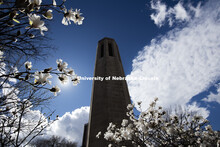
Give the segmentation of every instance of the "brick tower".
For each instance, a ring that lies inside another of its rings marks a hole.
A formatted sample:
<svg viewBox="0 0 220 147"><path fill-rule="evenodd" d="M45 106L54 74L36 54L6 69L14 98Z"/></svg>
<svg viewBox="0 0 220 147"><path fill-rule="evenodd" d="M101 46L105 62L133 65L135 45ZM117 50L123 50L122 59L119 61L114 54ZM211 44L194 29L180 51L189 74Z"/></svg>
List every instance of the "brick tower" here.
<svg viewBox="0 0 220 147"><path fill-rule="evenodd" d="M117 124L121 124L122 119L126 118L126 114L127 110L126 108L129 103L131 103L129 94L126 81L124 80L112 80L113 76L120 77L118 76L125 77L125 76L120 56L119 52L118 47L114 39L108 38L104 38L99 41L97 49L95 66L94 77L100 76L101 77L110 77L112 79L102 81L98 80L93 80L93 84L90 109L90 115L86 137L84 134L84 142L86 139L86 147L106 147L108 144L106 140L102 139L97 139L96 136L100 130L103 134L106 130L110 122Z"/></svg>

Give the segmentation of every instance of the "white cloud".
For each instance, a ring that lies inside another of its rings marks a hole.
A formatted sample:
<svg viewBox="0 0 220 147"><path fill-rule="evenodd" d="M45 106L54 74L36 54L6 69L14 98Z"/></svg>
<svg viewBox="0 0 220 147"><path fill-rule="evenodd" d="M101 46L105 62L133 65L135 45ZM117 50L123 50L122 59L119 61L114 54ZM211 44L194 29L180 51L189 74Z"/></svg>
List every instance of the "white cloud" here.
<svg viewBox="0 0 220 147"><path fill-rule="evenodd" d="M201 107L195 102L192 103L192 104L185 106L188 111L190 112L194 112L198 115L200 115L204 117L205 118L207 118L208 117L210 113L207 109L208 108L202 107Z"/></svg>
<svg viewBox="0 0 220 147"><path fill-rule="evenodd" d="M195 17L199 17L200 13L201 2L200 1L196 7L194 7L190 4L189 6L190 10L194 12L195 16Z"/></svg>
<svg viewBox="0 0 220 147"><path fill-rule="evenodd" d="M216 102L220 104L220 84L218 85L217 86L217 93L215 94L211 92L207 97L208 98L204 98L203 101L210 102Z"/></svg>
<svg viewBox="0 0 220 147"><path fill-rule="evenodd" d="M59 120L55 121L49 128L47 132L48 135L53 135L62 137L74 142L77 142L79 146L80 144L81 146L83 134L84 128L84 124L88 123L89 113L89 107L81 107L71 112L67 112L61 117L59 117Z"/></svg>
<svg viewBox="0 0 220 147"><path fill-rule="evenodd" d="M133 69L129 76L136 77L141 77L145 76L150 77L158 77L159 81L128 81L130 94L134 102L142 101L146 109L154 97L159 97L159 104L165 107L169 107L171 105L186 105L190 101L192 97L207 89L212 84L218 80L220 76L220 40L220 1L210 1L201 8L200 16L191 20L187 26L187 27L180 29L175 29L169 32L161 38L152 40L151 44L144 47L144 48L133 61Z"/></svg>
<svg viewBox="0 0 220 147"><path fill-rule="evenodd" d="M180 2L177 3L173 8L168 6L164 3L163 2L162 4L160 0L152 0L151 3L151 9L155 10L157 12L150 15L151 19L153 20L156 25L160 27L165 24L166 20L168 20L169 24L169 26L171 26L173 25L175 21L180 22L187 22L192 19L190 18L193 16L198 17L200 13L200 7L201 3L200 1L196 7L193 7L191 4L187 6L189 7L184 7L182 3Z"/></svg>
<svg viewBox="0 0 220 147"><path fill-rule="evenodd" d="M189 17L185 9L180 2L178 4L174 6L174 10L175 18L180 20L184 21L189 19Z"/></svg>
<svg viewBox="0 0 220 147"><path fill-rule="evenodd" d="M168 111L172 114L170 115L181 114L186 112L190 112L190 113L192 112L200 116L204 116L202 117L207 118L209 116L209 112L205 107L201 107L195 102L191 103L193 104L185 105L180 105L173 107L169 108Z"/></svg>
<svg viewBox="0 0 220 147"><path fill-rule="evenodd" d="M155 4L152 0L151 3L151 8L155 10L156 10L156 14L151 14L150 16L153 21L154 19L154 23L160 27L161 27L165 19L167 14L166 9L166 5L162 3L159 1L158 0Z"/></svg>

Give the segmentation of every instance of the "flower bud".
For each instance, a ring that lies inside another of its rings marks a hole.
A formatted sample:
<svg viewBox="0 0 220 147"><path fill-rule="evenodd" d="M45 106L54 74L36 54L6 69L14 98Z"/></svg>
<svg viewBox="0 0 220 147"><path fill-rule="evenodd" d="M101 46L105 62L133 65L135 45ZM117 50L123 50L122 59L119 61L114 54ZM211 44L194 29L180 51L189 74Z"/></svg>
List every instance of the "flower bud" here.
<svg viewBox="0 0 220 147"><path fill-rule="evenodd" d="M19 29L17 32L17 36L20 36L21 35L21 31Z"/></svg>
<svg viewBox="0 0 220 147"><path fill-rule="evenodd" d="M10 18L12 19L16 17L17 13L16 11L12 11L9 15Z"/></svg>
<svg viewBox="0 0 220 147"><path fill-rule="evenodd" d="M51 71L52 70L51 66L50 68L44 69L44 73L47 73Z"/></svg>

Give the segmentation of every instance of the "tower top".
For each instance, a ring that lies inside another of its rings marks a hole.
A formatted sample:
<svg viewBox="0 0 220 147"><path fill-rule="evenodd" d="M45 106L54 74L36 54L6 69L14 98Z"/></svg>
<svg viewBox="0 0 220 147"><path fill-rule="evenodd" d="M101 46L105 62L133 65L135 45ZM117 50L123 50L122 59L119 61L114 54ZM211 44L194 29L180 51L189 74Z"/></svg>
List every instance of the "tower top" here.
<svg viewBox="0 0 220 147"><path fill-rule="evenodd" d="M113 63L111 62L116 62L117 59L120 63L121 61L121 60L118 47L114 39L108 37L104 37L104 38L98 41L97 51L96 58L96 64L100 62L104 63L104 65L102 66L109 64ZM117 66L121 66L120 68L123 70L123 69L122 65L115 65ZM112 73L108 72L104 72L107 74ZM105 69L109 69L111 68L107 68ZM104 75L107 76L109 75ZM95 67L97 67L96 65ZM123 72L125 71L121 71ZM100 74L99 72L98 74Z"/></svg>
<svg viewBox="0 0 220 147"><path fill-rule="evenodd" d="M110 40L115 42L115 40L113 38L105 37L102 39L98 41L101 42L105 40Z"/></svg>

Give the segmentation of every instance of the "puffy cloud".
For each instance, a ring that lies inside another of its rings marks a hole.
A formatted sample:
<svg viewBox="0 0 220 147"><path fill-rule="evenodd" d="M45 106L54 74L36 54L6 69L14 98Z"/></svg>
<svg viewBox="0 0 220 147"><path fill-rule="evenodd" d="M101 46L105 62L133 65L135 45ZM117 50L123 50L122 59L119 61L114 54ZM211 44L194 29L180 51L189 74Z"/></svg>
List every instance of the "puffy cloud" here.
<svg viewBox="0 0 220 147"><path fill-rule="evenodd" d="M81 145L82 141L84 126L85 123L88 123L89 113L89 107L81 107L71 112L67 112L50 126L47 132L47 135L52 135L59 136L71 141L76 142L79 144L77 145Z"/></svg>
<svg viewBox="0 0 220 147"><path fill-rule="evenodd" d="M183 21L186 20L190 19L189 18L189 17L185 9L180 2L176 5L175 4L174 10L175 18Z"/></svg>
<svg viewBox="0 0 220 147"><path fill-rule="evenodd" d="M201 107L195 102L193 102L193 103L186 106L185 105L186 110L188 110L190 112L194 112L198 115L200 115L204 117L205 118L207 118L208 117L210 113L207 109L208 108L202 107Z"/></svg>
<svg viewBox="0 0 220 147"><path fill-rule="evenodd" d="M220 84L218 84L217 87L217 93L215 94L211 92L207 97L208 98L204 98L203 101L210 102L216 102L220 104Z"/></svg>
<svg viewBox="0 0 220 147"><path fill-rule="evenodd" d="M167 14L166 5L162 3L159 1L158 0L155 4L152 0L151 2L151 8L155 10L156 10L156 14L151 14L150 16L153 21L154 19L154 23L159 26L161 27L165 19Z"/></svg>
<svg viewBox="0 0 220 147"><path fill-rule="evenodd" d="M200 16L191 20L185 28L172 30L160 38L154 39L152 40L150 45L145 46L143 50L139 52L138 56L133 60L132 71L129 76L134 77L141 77L145 76L150 77L157 77L160 79L156 81L148 80L150 81L128 81L130 94L134 102L142 101L145 108L147 108L149 104L153 99L155 97L159 97L159 104L166 107L173 105L187 105L190 101L192 97L207 89L220 78L220 73L220 41L219 43L220 35L220 1L210 1L202 7L201 6ZM200 108L195 102L194 105Z"/></svg>
<svg viewBox="0 0 220 147"><path fill-rule="evenodd" d="M191 112L196 113L196 114L204 117L205 118L207 118L208 117L210 112L206 109L208 108L202 107L201 107L195 102L191 103L193 104L185 105L176 105L175 107L171 107L167 110L172 114L170 115L181 114L187 111L187 112Z"/></svg>
<svg viewBox="0 0 220 147"><path fill-rule="evenodd" d="M157 26L161 27L164 23L165 25L166 20L168 20L170 26L172 26L173 25L175 21L182 22L190 21L193 16L198 17L200 13L200 7L201 3L200 1L196 7L193 7L191 4L187 6L189 7L184 7L182 3L180 2L177 3L173 8L168 6L164 3L163 3L159 0L152 0L151 3L151 9L156 11L157 12L150 15L151 18ZM186 12L188 11L189 13Z"/></svg>

